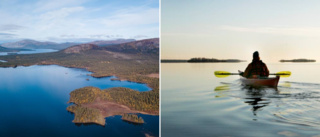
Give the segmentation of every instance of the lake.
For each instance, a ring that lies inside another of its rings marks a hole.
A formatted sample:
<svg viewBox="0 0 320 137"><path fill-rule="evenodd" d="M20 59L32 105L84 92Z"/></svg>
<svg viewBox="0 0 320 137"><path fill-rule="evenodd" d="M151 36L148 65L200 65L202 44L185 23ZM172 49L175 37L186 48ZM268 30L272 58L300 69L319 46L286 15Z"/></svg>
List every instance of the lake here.
<svg viewBox="0 0 320 137"><path fill-rule="evenodd" d="M31 54L44 53L55 52L59 50L49 49L32 49L30 50L25 51L13 52L0 52L0 56L3 56L11 54Z"/></svg>
<svg viewBox="0 0 320 137"><path fill-rule="evenodd" d="M266 63L271 73L275 73L281 71L291 71L292 75L287 78L280 78L278 89L270 88L251 89L240 85L239 76L231 76L224 78L218 78L214 76L214 71L223 70L235 73L246 68L248 62L243 63L161 63L161 135L165 137L174 137L178 136L191 137L197 136L206 137L278 137L309 136L320 137L320 79L320 64L316 63Z"/></svg>
<svg viewBox="0 0 320 137"><path fill-rule="evenodd" d="M117 136L121 136L125 137L130 136L145 136L145 134L154 136L158 136L159 132L159 116L155 116L138 114L144 119L145 123L141 125L132 124L121 120L121 116L107 117L105 127L93 124L89 125L77 125L71 122L74 118L74 114L70 113L65 109L72 104L67 104L69 97L69 93L75 89L87 86L94 86L103 89L114 87L126 87L143 92L151 90L146 84L124 81L112 81L111 79L116 77L96 78L89 76L91 73L82 69L68 68L55 65L46 65L44 66L35 66L11 68L0 68L0 106L1 110L0 117L0 136L17 137L25 136L40 137L60 136L63 137L86 137L90 136L94 137Z"/></svg>

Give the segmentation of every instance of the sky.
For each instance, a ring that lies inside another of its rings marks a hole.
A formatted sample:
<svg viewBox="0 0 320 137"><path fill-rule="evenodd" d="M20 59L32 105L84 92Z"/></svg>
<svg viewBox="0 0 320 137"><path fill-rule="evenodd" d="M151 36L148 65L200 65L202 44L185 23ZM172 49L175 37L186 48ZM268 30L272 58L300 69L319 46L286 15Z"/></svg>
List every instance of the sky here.
<svg viewBox="0 0 320 137"><path fill-rule="evenodd" d="M65 42L83 42L100 39L105 40L123 38L138 39L143 39L159 37L159 0L73 0L0 0L0 43L11 41L15 41L23 39L30 39L42 41Z"/></svg>
<svg viewBox="0 0 320 137"><path fill-rule="evenodd" d="M161 59L188 59L194 57L202 57L224 59L238 59L252 61L252 55L254 51L259 51L261 59L265 62L277 62L281 59L290 59L303 58L320 60L320 1L316 0L310 0L306 1L298 0L200 0L161 0Z"/></svg>

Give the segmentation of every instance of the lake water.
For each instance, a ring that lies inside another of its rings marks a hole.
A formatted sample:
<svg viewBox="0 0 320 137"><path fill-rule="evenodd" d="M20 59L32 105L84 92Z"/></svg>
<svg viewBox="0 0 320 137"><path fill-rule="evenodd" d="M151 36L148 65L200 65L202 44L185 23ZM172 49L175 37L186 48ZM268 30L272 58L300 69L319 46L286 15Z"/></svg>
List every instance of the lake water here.
<svg viewBox="0 0 320 137"><path fill-rule="evenodd" d="M11 68L0 68L0 107L1 111L0 116L0 136L3 137L8 136L12 137L14 136L19 137L23 136L42 137L56 136L63 137L79 137L81 136L86 137L90 136L94 137L117 136L121 136L125 137L130 136L145 136L145 134L156 136L159 134L159 116L154 116L139 114L144 120L146 124L140 125L136 125L122 121L120 116L107 117L105 127L97 125L84 125L78 126L73 123L74 115L67 111L66 108L71 104L66 104L70 97L69 93L75 89L87 86L94 86L103 89L114 87L125 87L140 91L142 92L152 90L145 84L123 81L111 81L115 77L99 78L94 78L88 75L91 73L82 69L67 68L50 64L49 66L35 66Z"/></svg>
<svg viewBox="0 0 320 137"><path fill-rule="evenodd" d="M11 53L13 53L16 54L14 53L19 54L29 54L44 53L55 52L59 50L49 49L33 49L29 51L25 51L13 52L0 52L0 56L4 56L10 54Z"/></svg>
<svg viewBox="0 0 320 137"><path fill-rule="evenodd" d="M271 73L275 73L281 71L291 71L292 75L288 78L281 78L277 89L272 88L250 89L240 85L239 76L231 76L224 78L218 78L214 76L214 71L221 70L232 72L237 72L245 69L248 63L161 63L161 135L167 137L174 137L178 136L191 137L197 136L206 137L278 137L308 136L316 137L320 137L320 64L314 63L266 63Z"/></svg>

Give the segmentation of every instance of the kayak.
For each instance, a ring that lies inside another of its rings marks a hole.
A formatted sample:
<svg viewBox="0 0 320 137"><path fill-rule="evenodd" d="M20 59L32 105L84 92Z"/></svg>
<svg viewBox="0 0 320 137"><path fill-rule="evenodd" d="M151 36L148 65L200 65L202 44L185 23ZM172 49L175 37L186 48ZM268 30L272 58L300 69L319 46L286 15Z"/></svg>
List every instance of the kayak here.
<svg viewBox="0 0 320 137"><path fill-rule="evenodd" d="M257 87L264 86L273 87L277 87L280 77L278 76L274 77L262 78L249 78L241 77L240 80L243 85L245 85Z"/></svg>

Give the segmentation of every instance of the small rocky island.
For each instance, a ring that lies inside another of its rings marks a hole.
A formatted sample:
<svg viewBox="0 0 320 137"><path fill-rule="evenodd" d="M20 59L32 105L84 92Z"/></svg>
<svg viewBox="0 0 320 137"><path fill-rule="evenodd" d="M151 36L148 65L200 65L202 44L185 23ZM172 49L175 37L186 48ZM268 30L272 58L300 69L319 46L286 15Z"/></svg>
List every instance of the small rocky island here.
<svg viewBox="0 0 320 137"><path fill-rule="evenodd" d="M144 123L143 119L133 114L136 113L155 115L159 115L159 95L155 92L141 92L137 91L127 88L120 87L101 90L95 87L83 87L85 88L76 89L70 93L70 99L68 103L74 103L74 105L69 106L66 110L75 114L75 119L71 122L78 123L94 123L103 126L105 125L105 117L117 115L122 115L122 119L130 122L139 124Z"/></svg>
<svg viewBox="0 0 320 137"><path fill-rule="evenodd" d="M299 59L285 60L283 59L278 62L316 62L316 60L310 59Z"/></svg>

